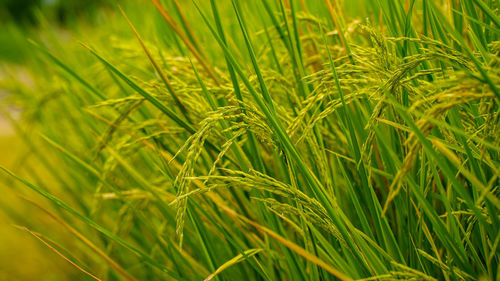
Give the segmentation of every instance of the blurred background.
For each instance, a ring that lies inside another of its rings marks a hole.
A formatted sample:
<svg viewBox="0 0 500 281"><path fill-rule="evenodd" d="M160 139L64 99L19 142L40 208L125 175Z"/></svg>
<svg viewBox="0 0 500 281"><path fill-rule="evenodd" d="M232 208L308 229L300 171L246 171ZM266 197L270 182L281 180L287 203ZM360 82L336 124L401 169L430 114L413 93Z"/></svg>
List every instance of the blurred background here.
<svg viewBox="0 0 500 281"><path fill-rule="evenodd" d="M29 72L24 66L34 59L33 51L27 40L32 39L40 40L48 34L56 37L58 42L68 41L68 35L77 23L86 25L88 28L97 27L107 18L112 15L116 5L111 3L116 1L103 0L0 0L0 83L4 84L8 82L11 76L15 75L17 79L23 79L29 86L31 82ZM4 177L0 177L0 188L2 196L0 196L0 238L0 280L88 280L88 277L75 270L68 262L64 260L27 232L16 228L16 225L28 219L36 221L48 228L61 229L54 226L55 222L42 213L36 208L24 202L7 189L11 188L14 183ZM21 128L15 128L9 118L17 118L21 113L21 109L8 102L7 92L0 84L0 165L23 175L31 174L28 167L42 167L31 157L30 148L25 145L15 131ZM42 177L48 177L48 173L44 172L42 168L37 168L36 174ZM53 234L69 237L63 231ZM68 238L67 243L71 244L72 239Z"/></svg>

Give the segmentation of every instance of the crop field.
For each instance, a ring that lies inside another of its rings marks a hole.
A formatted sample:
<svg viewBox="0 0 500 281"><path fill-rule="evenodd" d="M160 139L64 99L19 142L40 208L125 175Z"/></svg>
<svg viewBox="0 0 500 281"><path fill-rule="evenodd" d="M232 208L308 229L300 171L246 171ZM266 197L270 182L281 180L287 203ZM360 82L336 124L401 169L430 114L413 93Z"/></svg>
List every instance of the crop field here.
<svg viewBox="0 0 500 281"><path fill-rule="evenodd" d="M0 261L0 280L201 280L323 281L346 280L500 280L500 0L237 0L7 1L0 5Z"/></svg>

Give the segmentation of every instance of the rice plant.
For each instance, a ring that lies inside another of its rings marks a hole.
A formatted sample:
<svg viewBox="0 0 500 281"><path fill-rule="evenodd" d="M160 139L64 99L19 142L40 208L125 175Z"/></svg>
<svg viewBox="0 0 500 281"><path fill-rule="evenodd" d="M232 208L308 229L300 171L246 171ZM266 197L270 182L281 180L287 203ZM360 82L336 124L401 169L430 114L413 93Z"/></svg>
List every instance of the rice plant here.
<svg viewBox="0 0 500 281"><path fill-rule="evenodd" d="M149 1L126 1L112 12L102 13L100 23L75 22L65 38L40 14L42 30L30 35L24 70L30 74L28 82L7 65L1 87L8 92L7 102L22 109L21 119L12 118L5 106L2 110L30 152L15 171L1 166L4 191L13 193L53 222L52 228L12 207L5 210L18 224L21 239L34 239L69 263L83 280L499 280L500 88L500 3L495 0L349 0L203 0L153 0Z"/></svg>

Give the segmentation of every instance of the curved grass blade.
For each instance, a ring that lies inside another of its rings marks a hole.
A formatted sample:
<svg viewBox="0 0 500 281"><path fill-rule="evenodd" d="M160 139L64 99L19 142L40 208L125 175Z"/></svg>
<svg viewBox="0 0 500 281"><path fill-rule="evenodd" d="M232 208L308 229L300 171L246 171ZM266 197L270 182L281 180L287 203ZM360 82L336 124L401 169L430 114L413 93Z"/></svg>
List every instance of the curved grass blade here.
<svg viewBox="0 0 500 281"><path fill-rule="evenodd" d="M218 267L216 271L209 275L204 281L208 281L211 280L217 275L228 268L249 258L257 254L263 250L264 249L251 249L244 251L243 254L239 254L226 262L219 267Z"/></svg>

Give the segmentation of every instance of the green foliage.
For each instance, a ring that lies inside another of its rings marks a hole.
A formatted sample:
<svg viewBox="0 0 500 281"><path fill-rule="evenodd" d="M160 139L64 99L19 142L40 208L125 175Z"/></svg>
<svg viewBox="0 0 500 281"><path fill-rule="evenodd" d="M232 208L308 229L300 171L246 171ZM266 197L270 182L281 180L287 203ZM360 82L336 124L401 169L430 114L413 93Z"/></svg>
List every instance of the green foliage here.
<svg viewBox="0 0 500 281"><path fill-rule="evenodd" d="M18 190L28 188L47 199L34 202L80 242L78 249L61 253L90 278L109 280L455 280L499 280L499 273L500 79L500 22L498 1L472 0L455 1L403 0L356 1L320 0L199 1L153 0L149 3L126 3L123 14L110 14L107 26L74 29L84 43L60 44L56 33L31 42L32 59L24 65L31 72L32 86L14 76L3 81L2 86L11 93L9 101L23 108L23 114L18 131L55 180L48 182L28 172L29 181L2 167L5 174L19 180ZM27 218L21 222L46 235L52 231ZM27 230L46 244L44 237ZM31 138L43 138L41 146Z"/></svg>

